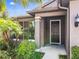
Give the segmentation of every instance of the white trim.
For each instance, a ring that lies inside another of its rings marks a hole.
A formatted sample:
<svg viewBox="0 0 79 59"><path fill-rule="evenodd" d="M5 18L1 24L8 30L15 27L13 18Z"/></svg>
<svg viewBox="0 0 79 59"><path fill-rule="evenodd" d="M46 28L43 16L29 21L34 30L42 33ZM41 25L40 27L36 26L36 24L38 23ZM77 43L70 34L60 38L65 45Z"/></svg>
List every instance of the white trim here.
<svg viewBox="0 0 79 59"><path fill-rule="evenodd" d="M36 17L34 18L42 18L38 16Z"/></svg>
<svg viewBox="0 0 79 59"><path fill-rule="evenodd" d="M23 24L23 32L24 30L24 20L22 26ZM24 32L23 34L23 41L24 39Z"/></svg>
<svg viewBox="0 0 79 59"><path fill-rule="evenodd" d="M35 22L40 22L42 20L35 20Z"/></svg>
<svg viewBox="0 0 79 59"><path fill-rule="evenodd" d="M59 19L57 20L50 20L50 44L61 44L61 20ZM51 22L53 21L59 21L59 43L57 43L51 42Z"/></svg>

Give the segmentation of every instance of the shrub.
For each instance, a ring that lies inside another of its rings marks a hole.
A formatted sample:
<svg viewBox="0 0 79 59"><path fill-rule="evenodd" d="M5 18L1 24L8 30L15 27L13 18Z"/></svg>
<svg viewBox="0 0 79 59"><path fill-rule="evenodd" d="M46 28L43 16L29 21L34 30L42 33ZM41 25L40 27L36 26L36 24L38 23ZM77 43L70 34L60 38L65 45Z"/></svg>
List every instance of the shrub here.
<svg viewBox="0 0 79 59"><path fill-rule="evenodd" d="M72 59L79 59L79 47L75 46L73 47L72 48Z"/></svg>
<svg viewBox="0 0 79 59"><path fill-rule="evenodd" d="M11 59L11 57L9 56L7 51L4 51L0 50L0 59Z"/></svg>
<svg viewBox="0 0 79 59"><path fill-rule="evenodd" d="M42 58L44 55L44 53L36 52L31 56L31 58L29 59L42 59Z"/></svg>
<svg viewBox="0 0 79 59"><path fill-rule="evenodd" d="M20 44L16 50L17 56L16 55L17 59L30 59L31 57L35 52L36 46L34 42L30 42L27 40L23 40Z"/></svg>
<svg viewBox="0 0 79 59"><path fill-rule="evenodd" d="M59 59L67 59L67 56L65 55L61 55L60 54Z"/></svg>
<svg viewBox="0 0 79 59"><path fill-rule="evenodd" d="M3 52L4 53L5 52L6 55L7 53L9 57L10 55L11 59L15 57L16 55L16 54L15 50L19 43L17 42L15 42L11 40L9 40L8 47L6 47L8 46L1 41L0 42L0 51L4 51ZM4 56L4 54L1 54L2 55ZM1 53L2 53L2 52L1 52Z"/></svg>
<svg viewBox="0 0 79 59"><path fill-rule="evenodd" d="M20 42L12 41L14 40L9 40L9 42L8 46L9 46L7 50L7 51L9 54L10 57L11 55L11 59L15 59L13 58L16 57L16 51L15 51L19 43Z"/></svg>
<svg viewBox="0 0 79 59"><path fill-rule="evenodd" d="M22 34L22 30L21 27L18 22L13 21L10 19L5 20L4 18L0 18L0 38L2 38L5 43L9 43L8 42L10 38L10 34L15 33L16 34L16 38L18 38L18 36Z"/></svg>

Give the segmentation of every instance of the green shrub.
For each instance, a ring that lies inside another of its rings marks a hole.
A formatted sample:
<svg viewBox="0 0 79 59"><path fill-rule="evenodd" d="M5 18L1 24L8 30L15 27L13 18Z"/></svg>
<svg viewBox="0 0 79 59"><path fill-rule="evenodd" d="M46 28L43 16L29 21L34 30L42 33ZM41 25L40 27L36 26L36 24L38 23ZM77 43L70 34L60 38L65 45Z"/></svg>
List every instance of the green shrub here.
<svg viewBox="0 0 79 59"><path fill-rule="evenodd" d="M72 48L72 59L79 59L79 47L75 46L73 47Z"/></svg>
<svg viewBox="0 0 79 59"><path fill-rule="evenodd" d="M59 59L67 59L67 56L65 55L61 55L60 54Z"/></svg>
<svg viewBox="0 0 79 59"><path fill-rule="evenodd" d="M13 41L14 40L9 40L9 42L8 46L9 46L7 50L7 52L9 53L9 57L10 55L12 59L16 56L16 51L15 51L18 46L19 42Z"/></svg>
<svg viewBox="0 0 79 59"><path fill-rule="evenodd" d="M17 56L16 55L17 58L15 59L30 59L31 57L35 52L36 46L34 42L30 42L27 40L23 40L20 44L16 50Z"/></svg>
<svg viewBox="0 0 79 59"><path fill-rule="evenodd" d="M44 53L36 52L31 56L31 58L29 59L42 59L42 58L44 55Z"/></svg>
<svg viewBox="0 0 79 59"><path fill-rule="evenodd" d="M11 57L9 56L7 51L4 51L0 50L0 59L11 59Z"/></svg>

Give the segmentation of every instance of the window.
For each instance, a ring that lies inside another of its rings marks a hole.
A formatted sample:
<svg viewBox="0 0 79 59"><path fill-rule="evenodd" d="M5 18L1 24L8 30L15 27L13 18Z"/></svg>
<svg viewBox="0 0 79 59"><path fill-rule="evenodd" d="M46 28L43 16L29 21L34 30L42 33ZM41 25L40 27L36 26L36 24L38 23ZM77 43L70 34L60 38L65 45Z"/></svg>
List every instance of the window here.
<svg viewBox="0 0 79 59"><path fill-rule="evenodd" d="M21 21L23 22L19 22L22 27L23 31L23 35L19 37L23 38L22 37L24 38L22 39L26 39L29 38L30 40L34 39L34 25L33 21L28 22L26 21Z"/></svg>

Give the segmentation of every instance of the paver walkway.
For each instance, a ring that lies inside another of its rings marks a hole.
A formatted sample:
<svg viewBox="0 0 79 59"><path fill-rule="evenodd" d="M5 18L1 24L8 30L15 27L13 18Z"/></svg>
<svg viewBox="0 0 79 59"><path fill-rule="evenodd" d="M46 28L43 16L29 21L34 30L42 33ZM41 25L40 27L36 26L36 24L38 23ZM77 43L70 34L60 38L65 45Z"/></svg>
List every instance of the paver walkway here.
<svg viewBox="0 0 79 59"><path fill-rule="evenodd" d="M59 59L59 55L66 55L66 52L64 46L58 45L53 45L49 46L42 47L39 49L37 49L37 51L45 53L42 59Z"/></svg>

